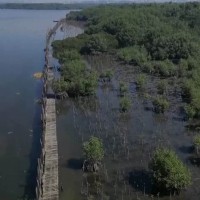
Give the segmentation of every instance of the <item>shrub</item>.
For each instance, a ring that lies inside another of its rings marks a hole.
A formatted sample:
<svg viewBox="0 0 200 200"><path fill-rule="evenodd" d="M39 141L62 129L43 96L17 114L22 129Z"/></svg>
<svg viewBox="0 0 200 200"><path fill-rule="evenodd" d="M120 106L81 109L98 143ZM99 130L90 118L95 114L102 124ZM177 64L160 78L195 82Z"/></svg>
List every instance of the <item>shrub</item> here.
<svg viewBox="0 0 200 200"><path fill-rule="evenodd" d="M183 189L184 189L191 184L191 175L189 171L179 158L177 156L174 151L168 149L162 148L156 150L153 156L150 166L153 172L153 177L156 184L158 188L162 190L173 191L179 191Z"/></svg>
<svg viewBox="0 0 200 200"><path fill-rule="evenodd" d="M124 112L128 111L131 107L131 101L129 97L125 96L126 97L122 97L120 100L120 108L122 112Z"/></svg>
<svg viewBox="0 0 200 200"><path fill-rule="evenodd" d="M189 57L188 60L188 70L193 70L198 68L199 66L200 65L199 60L196 59L192 57Z"/></svg>
<svg viewBox="0 0 200 200"><path fill-rule="evenodd" d="M145 74L141 74L137 76L136 80L137 88L140 89L144 88L144 87L146 83L146 78Z"/></svg>
<svg viewBox="0 0 200 200"><path fill-rule="evenodd" d="M59 61L61 64L66 63L70 61L76 60L80 60L81 58L81 57L78 51L74 49L69 49L71 50L66 50L62 52L58 53L57 57Z"/></svg>
<svg viewBox="0 0 200 200"><path fill-rule="evenodd" d="M139 39L138 39L137 35L139 30L136 30L135 27L131 26L133 27L127 26L121 27L121 30L117 33L116 37L119 43L120 47L126 47L136 45Z"/></svg>
<svg viewBox="0 0 200 200"><path fill-rule="evenodd" d="M100 33L96 34L93 34L89 36L89 39L82 48L81 53L86 54L93 54L106 52L110 51L118 46L117 40L112 36L104 33Z"/></svg>
<svg viewBox="0 0 200 200"><path fill-rule="evenodd" d="M71 80L73 81L68 82L69 86L67 91L70 96L86 96L93 95L95 92L97 85L97 77L95 73L91 72L84 75L84 77L78 76L76 77L78 78Z"/></svg>
<svg viewBox="0 0 200 200"><path fill-rule="evenodd" d="M52 43L53 50L54 54L53 55L57 58L59 54L61 54L63 51L68 50L74 50L74 49L78 51L79 52L80 52L82 48L89 39L89 36L86 34L81 34L76 37L71 38L67 38L61 41L57 40Z"/></svg>
<svg viewBox="0 0 200 200"><path fill-rule="evenodd" d="M128 92L128 87L126 83L122 82L120 82L120 86L119 91L120 89L120 95L123 96Z"/></svg>
<svg viewBox="0 0 200 200"><path fill-rule="evenodd" d="M192 105L188 104L184 106L184 109L186 114L189 119L193 119L194 118L196 114L196 110L195 109Z"/></svg>
<svg viewBox="0 0 200 200"><path fill-rule="evenodd" d="M147 62L148 58L148 54L145 48L143 47L135 46L133 47L129 47L123 48L118 51L118 55L117 53L119 59L126 62L127 63L132 63L140 66L143 63Z"/></svg>
<svg viewBox="0 0 200 200"><path fill-rule="evenodd" d="M84 61L82 60L71 60L73 61L69 61L62 66L61 71L61 75L65 78L63 79L68 80L70 81L84 75L84 74L86 70L86 65Z"/></svg>
<svg viewBox="0 0 200 200"><path fill-rule="evenodd" d="M95 163L102 160L104 157L104 150L102 141L98 138L93 136L91 137L90 137L89 141L83 143L83 151L85 159L86 159L92 163Z"/></svg>
<svg viewBox="0 0 200 200"><path fill-rule="evenodd" d="M97 75L96 73L92 71L87 69L84 61L80 59L81 60L72 60L65 63L63 65L61 68L61 77L62 77L61 81L57 82L55 82L53 87L55 92L67 92L69 96L86 96L94 94L97 86Z"/></svg>
<svg viewBox="0 0 200 200"><path fill-rule="evenodd" d="M155 71L154 64L151 62L146 62L142 64L141 68L143 72L151 74L155 73Z"/></svg>
<svg viewBox="0 0 200 200"><path fill-rule="evenodd" d="M194 82L195 81L189 80L184 80L184 82L182 86L182 95L185 101L189 103L190 102L192 101L193 97L194 96L196 92L195 90L196 86Z"/></svg>
<svg viewBox="0 0 200 200"><path fill-rule="evenodd" d="M127 25L126 21L122 18L115 17L115 18L108 19L108 20L103 26L103 30L108 33L114 35L115 35L121 31L122 29L126 28Z"/></svg>
<svg viewBox="0 0 200 200"><path fill-rule="evenodd" d="M113 77L114 73L112 70L108 69L109 70L104 70L106 71L100 74L100 78L105 79L109 81L111 81L112 77Z"/></svg>
<svg viewBox="0 0 200 200"><path fill-rule="evenodd" d="M97 52L106 52L108 48L106 39L100 35L98 34L96 35L92 35L90 40L86 43L84 49L85 47L85 52L88 53L95 54Z"/></svg>
<svg viewBox="0 0 200 200"><path fill-rule="evenodd" d="M56 94L64 92L68 90L68 83L61 78L60 80L57 80L53 82L52 87L54 91Z"/></svg>
<svg viewBox="0 0 200 200"><path fill-rule="evenodd" d="M178 76L181 77L186 76L187 75L188 67L188 62L186 60L182 59L180 59L178 65Z"/></svg>
<svg viewBox="0 0 200 200"><path fill-rule="evenodd" d="M159 61L153 62L154 67L155 71L156 72L161 76L165 77L169 77L177 75L176 74L176 68L174 64L170 61L168 60L164 60L166 61Z"/></svg>
<svg viewBox="0 0 200 200"><path fill-rule="evenodd" d="M200 116L200 95L199 84L197 80L196 83L194 79L192 80L193 79L185 81L183 87L182 86L183 96L184 100L189 104L185 106L186 115L187 114L189 118L193 118L198 117Z"/></svg>
<svg viewBox="0 0 200 200"><path fill-rule="evenodd" d="M180 58L186 59L189 57L191 49L191 45L189 35L185 33L181 32L183 33L175 33L172 35L162 35L161 37L157 37L150 46L149 50L153 58L153 59L157 60L174 59L182 59Z"/></svg>
<svg viewBox="0 0 200 200"><path fill-rule="evenodd" d="M194 138L193 143L194 141L194 146L196 150L197 153L199 153L200 143L200 135L196 135Z"/></svg>
<svg viewBox="0 0 200 200"><path fill-rule="evenodd" d="M154 97L153 104L155 112L160 113L164 113L169 107L169 103L167 99L162 96L159 96L155 98Z"/></svg>
<svg viewBox="0 0 200 200"><path fill-rule="evenodd" d="M157 88L158 94L162 95L166 93L167 91L168 84L166 80L159 80L161 81L157 84Z"/></svg>

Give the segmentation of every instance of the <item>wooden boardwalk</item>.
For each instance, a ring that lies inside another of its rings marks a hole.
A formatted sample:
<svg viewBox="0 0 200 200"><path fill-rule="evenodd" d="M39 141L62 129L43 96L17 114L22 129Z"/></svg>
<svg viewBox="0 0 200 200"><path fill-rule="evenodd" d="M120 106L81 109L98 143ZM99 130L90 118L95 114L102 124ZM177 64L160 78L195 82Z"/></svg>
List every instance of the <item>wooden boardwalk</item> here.
<svg viewBox="0 0 200 200"><path fill-rule="evenodd" d="M43 133L41 143L42 148L42 152L41 156L38 160L37 179L36 196L36 200L59 200L59 183L58 176L59 178L58 171L58 145L57 141L56 120L56 116L55 95L52 89L52 82L54 79L54 73L53 69L49 64L49 60L51 57L49 49L50 48L51 38L59 27L64 23L64 19L61 19L49 32L47 35L45 54L45 66L43 72L43 77L44 85L43 83L42 111Z"/></svg>
<svg viewBox="0 0 200 200"><path fill-rule="evenodd" d="M45 117L45 122L46 120L44 135L44 149L45 153L44 164L44 173L42 177L43 187L43 194L41 199L44 200L58 200L59 198L58 177L58 146L57 142L56 125L56 116L55 103L55 99L50 99L46 98L46 103L45 110L46 108Z"/></svg>
<svg viewBox="0 0 200 200"><path fill-rule="evenodd" d="M42 153L41 157L38 161L38 175L36 193L36 199L39 200L59 200L59 191L58 168L58 145L57 141L56 120L56 115L55 98L51 97L48 97L48 89L52 87L51 86L53 78L52 74L52 70L47 67L46 68L44 72L44 85L43 96L42 113L43 129L42 142L41 140L42 149Z"/></svg>

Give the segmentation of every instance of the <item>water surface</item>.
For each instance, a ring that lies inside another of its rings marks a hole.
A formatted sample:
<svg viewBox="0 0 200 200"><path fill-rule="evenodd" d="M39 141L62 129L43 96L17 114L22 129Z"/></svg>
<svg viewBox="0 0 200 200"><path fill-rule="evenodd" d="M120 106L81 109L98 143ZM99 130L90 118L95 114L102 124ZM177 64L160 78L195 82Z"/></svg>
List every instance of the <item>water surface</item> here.
<svg viewBox="0 0 200 200"><path fill-rule="evenodd" d="M44 63L44 54L43 50L45 45L45 37L48 30L50 28L54 25L53 20L57 20L64 17L70 11L47 11L25 10L0 10L0 81L0 89L1 93L0 104L0 199L11 200L22 199L26 188L29 193L33 188L30 184L28 188L26 183L33 184L34 182L34 178L30 179L30 175L34 174L36 155L38 151L38 139L40 134L41 134L39 106L36 105L35 101L40 95L41 86L40 82L33 79L33 73L42 70ZM64 37L64 34L58 37Z"/></svg>

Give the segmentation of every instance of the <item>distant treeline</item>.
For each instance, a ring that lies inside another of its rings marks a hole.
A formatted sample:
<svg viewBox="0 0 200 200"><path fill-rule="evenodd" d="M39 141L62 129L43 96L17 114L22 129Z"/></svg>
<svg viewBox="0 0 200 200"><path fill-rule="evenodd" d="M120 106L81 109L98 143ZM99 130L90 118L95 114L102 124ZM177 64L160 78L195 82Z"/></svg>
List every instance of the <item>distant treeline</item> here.
<svg viewBox="0 0 200 200"><path fill-rule="evenodd" d="M95 4L83 4L79 3L75 4L70 4L52 3L2 3L4 4L0 4L0 9L22 9L39 10L59 10L76 9L81 9L93 6Z"/></svg>

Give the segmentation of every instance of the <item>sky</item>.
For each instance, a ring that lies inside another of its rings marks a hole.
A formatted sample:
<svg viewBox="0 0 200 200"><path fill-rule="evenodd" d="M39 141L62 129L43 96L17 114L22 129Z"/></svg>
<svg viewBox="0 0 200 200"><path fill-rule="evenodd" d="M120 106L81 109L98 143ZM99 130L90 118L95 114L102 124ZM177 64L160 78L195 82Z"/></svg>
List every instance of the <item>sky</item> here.
<svg viewBox="0 0 200 200"><path fill-rule="evenodd" d="M111 3L111 2L115 2L122 1L124 0L0 0L0 3L72 3L88 1L99 2L103 1L105 2L107 1ZM139 1L144 2L144 1L147 2L158 2L175 1L177 2L182 1L180 2L184 1L184 0L125 0L127 3L127 1L132 2L136 1L139 2ZM188 2L189 1L199 1L200 3L200 0L185 0L186 1Z"/></svg>

